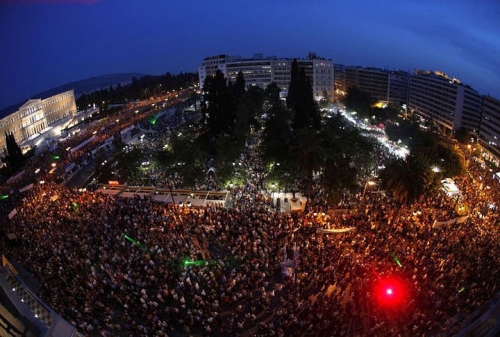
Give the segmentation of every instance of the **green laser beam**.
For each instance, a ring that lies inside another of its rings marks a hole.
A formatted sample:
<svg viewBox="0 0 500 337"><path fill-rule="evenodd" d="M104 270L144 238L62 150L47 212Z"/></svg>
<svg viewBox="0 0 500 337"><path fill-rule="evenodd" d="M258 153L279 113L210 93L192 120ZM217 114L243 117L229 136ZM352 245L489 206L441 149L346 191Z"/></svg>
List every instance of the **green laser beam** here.
<svg viewBox="0 0 500 337"><path fill-rule="evenodd" d="M206 262L203 260L192 261L188 260L184 260L183 263L184 267L185 266L191 265L204 266Z"/></svg>
<svg viewBox="0 0 500 337"><path fill-rule="evenodd" d="M401 263L397 257L394 253L395 252L392 252L392 256L396 264L400 267L402 267L402 264Z"/></svg>
<svg viewBox="0 0 500 337"><path fill-rule="evenodd" d="M137 241L126 235L123 236L129 241L134 244L136 244Z"/></svg>

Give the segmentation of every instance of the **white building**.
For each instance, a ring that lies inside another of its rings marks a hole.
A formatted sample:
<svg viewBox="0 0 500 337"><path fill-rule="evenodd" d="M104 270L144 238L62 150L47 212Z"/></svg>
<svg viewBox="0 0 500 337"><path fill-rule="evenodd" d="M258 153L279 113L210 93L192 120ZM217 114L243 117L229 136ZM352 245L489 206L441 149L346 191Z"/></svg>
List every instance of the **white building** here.
<svg viewBox="0 0 500 337"><path fill-rule="evenodd" d="M282 96L286 96L291 76L291 66L293 59L287 58L265 57L261 54L255 54L252 58L232 57L225 55L219 55L205 58L198 70L199 74L200 85L202 89L206 77L215 75L217 70L221 70L225 77L234 83L239 72L243 73L247 87L254 86L258 86L264 88L269 84L274 82L280 87ZM304 69L306 74L310 80L314 97L318 100L322 98L325 92L329 97L333 97L334 93L334 73L332 60L317 57L314 53L309 53L308 57L304 59L296 59L298 63L299 69Z"/></svg>
<svg viewBox="0 0 500 337"><path fill-rule="evenodd" d="M0 149L4 151L6 147L5 134L12 132L17 143L25 150L35 146L43 148L45 140L60 136L62 129L72 122L77 114L76 104L73 89L44 99L31 99L17 109L18 110L0 119Z"/></svg>

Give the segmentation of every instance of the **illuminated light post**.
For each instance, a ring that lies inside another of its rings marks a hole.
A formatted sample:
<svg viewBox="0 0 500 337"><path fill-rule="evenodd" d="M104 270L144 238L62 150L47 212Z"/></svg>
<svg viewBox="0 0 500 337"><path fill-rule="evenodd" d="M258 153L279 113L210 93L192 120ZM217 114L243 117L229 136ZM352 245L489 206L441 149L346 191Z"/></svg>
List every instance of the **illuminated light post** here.
<svg viewBox="0 0 500 337"><path fill-rule="evenodd" d="M370 186L372 186L376 184L376 182L372 181L367 181L365 184L363 192L363 199L364 199L368 184Z"/></svg>

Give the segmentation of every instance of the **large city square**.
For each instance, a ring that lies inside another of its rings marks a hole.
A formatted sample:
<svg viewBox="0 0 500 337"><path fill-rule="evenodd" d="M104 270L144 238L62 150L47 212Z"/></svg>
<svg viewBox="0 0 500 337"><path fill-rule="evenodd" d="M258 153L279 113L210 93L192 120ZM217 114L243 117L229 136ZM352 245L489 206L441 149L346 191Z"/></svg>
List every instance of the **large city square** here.
<svg viewBox="0 0 500 337"><path fill-rule="evenodd" d="M500 337L500 103L500 16L496 1L415 1L407 0L361 1L230 1L0 0L0 190L0 336L49 337L219 337L393 337Z"/></svg>
<svg viewBox="0 0 500 337"><path fill-rule="evenodd" d="M323 197L321 184L313 182L311 198L299 198L306 193L294 184L280 190L260 160L260 134L254 132L234 166L244 167L242 176L230 184L216 179L209 171L198 180L201 191L227 190L229 197L223 204L215 202L196 203L189 194L181 202L182 176L154 165L140 171L131 186L96 183L93 171L83 174L87 186L71 187L71 181L60 181L51 169L53 162L64 168L69 161L85 168L98 158L97 148L112 162L115 151L102 146L110 136L133 125L142 131L122 138L128 139L127 152L137 147L145 158L152 158L149 151L176 134L186 132L187 122L200 118L199 112L179 100L159 110L149 112L160 116L153 125L149 116L136 114L136 108L119 113L123 124L114 123L103 131L100 123L83 130L59 144L60 149L79 148L57 162L50 153L34 159L20 176L6 184L10 190L4 206L4 233L14 235L13 240L2 239L2 252L32 273L39 282L38 296L52 309L85 335L168 336L310 336L399 335L403 336L454 335L467 329L468 325L497 304L499 288L497 280L500 260L497 251L499 231L497 210L498 182L479 156L469 158L467 174L453 179L454 186L432 196L423 196L408 206L398 204L380 188L381 182L369 177L353 192L343 196L338 203L332 204ZM375 152L381 166L397 152L382 143L376 143ZM93 130L102 130L99 140L84 144L86 138L96 134ZM304 207L292 211L290 203L304 200ZM157 201L158 190L166 194L164 201ZM14 214L6 205L16 205ZM330 108L332 116L341 114ZM468 209L464 216L458 208Z"/></svg>

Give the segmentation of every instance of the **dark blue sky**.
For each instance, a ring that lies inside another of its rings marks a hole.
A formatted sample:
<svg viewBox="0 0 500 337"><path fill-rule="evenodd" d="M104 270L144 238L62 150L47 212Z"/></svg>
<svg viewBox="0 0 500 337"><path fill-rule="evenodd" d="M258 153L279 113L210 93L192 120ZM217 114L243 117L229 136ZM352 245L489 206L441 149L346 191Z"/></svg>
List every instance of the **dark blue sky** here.
<svg viewBox="0 0 500 337"><path fill-rule="evenodd" d="M443 71L470 85L481 93L500 98L500 2L494 0L283 0L0 0L0 108L23 100L39 92L73 81L110 73L134 72L151 74L176 73L180 71L196 71L204 57L223 53L250 57L255 53L282 57L304 57L312 51L337 63L413 71L417 68Z"/></svg>

